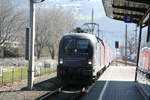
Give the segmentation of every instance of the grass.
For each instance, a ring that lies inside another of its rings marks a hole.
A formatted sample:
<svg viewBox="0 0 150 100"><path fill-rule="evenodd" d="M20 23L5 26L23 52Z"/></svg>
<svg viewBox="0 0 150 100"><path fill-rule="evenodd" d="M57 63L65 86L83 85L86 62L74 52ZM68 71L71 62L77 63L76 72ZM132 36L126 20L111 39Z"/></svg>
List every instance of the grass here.
<svg viewBox="0 0 150 100"><path fill-rule="evenodd" d="M4 71L2 76L0 78L0 84L3 85L8 84L6 83L11 83L22 80L27 79L27 67L12 67L14 68L10 67L4 67L2 68L8 69L12 69L12 71L5 71L7 72Z"/></svg>
<svg viewBox="0 0 150 100"><path fill-rule="evenodd" d="M11 83L23 80L26 80L27 78L28 73L26 72L28 72L28 68L26 67L3 67L3 69L12 69L12 71L3 71L3 75L1 76L0 77L0 85L6 85L7 83ZM35 77L38 76L46 74L49 74L56 71L56 69L48 68L41 67L40 69L39 67L40 73L38 73L35 69Z"/></svg>
<svg viewBox="0 0 150 100"><path fill-rule="evenodd" d="M48 68L40 67L39 71L40 69L40 73L39 73L35 71L35 76L40 76L41 75L48 74L52 73L56 71L56 69L50 68Z"/></svg>

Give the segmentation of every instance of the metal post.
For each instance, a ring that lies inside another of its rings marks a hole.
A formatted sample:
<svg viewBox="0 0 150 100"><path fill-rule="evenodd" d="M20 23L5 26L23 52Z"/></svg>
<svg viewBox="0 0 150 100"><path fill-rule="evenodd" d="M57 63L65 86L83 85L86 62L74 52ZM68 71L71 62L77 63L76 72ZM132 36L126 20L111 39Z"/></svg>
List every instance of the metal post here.
<svg viewBox="0 0 150 100"><path fill-rule="evenodd" d="M42 74L41 69L41 65L40 68L40 77Z"/></svg>
<svg viewBox="0 0 150 100"><path fill-rule="evenodd" d="M30 53L29 55L30 42L30 37L29 39L30 35L30 28L26 28L26 46L25 50L26 48L25 53L25 59L28 60L29 60L29 57Z"/></svg>
<svg viewBox="0 0 150 100"><path fill-rule="evenodd" d="M45 69L45 75L46 73L46 67L44 67Z"/></svg>
<svg viewBox="0 0 150 100"><path fill-rule="evenodd" d="M142 23L140 26L140 31L139 36L138 45L137 58L136 66L135 79L135 83L137 80L137 76L138 66L140 53L141 40L142 34Z"/></svg>
<svg viewBox="0 0 150 100"><path fill-rule="evenodd" d="M99 24L97 24L98 26L98 36L100 39L100 29Z"/></svg>
<svg viewBox="0 0 150 100"><path fill-rule="evenodd" d="M23 74L23 70L21 66L21 82L23 78L22 79Z"/></svg>
<svg viewBox="0 0 150 100"><path fill-rule="evenodd" d="M125 30L125 66L127 66L127 25L126 23Z"/></svg>
<svg viewBox="0 0 150 100"><path fill-rule="evenodd" d="M103 41L104 35L102 31L102 37L101 37Z"/></svg>
<svg viewBox="0 0 150 100"><path fill-rule="evenodd" d="M116 67L117 65L117 47L116 49Z"/></svg>
<svg viewBox="0 0 150 100"><path fill-rule="evenodd" d="M12 85L14 82L14 75L15 69L13 67L12 74Z"/></svg>
<svg viewBox="0 0 150 100"><path fill-rule="evenodd" d="M31 42L30 40L30 47L31 45L30 50L29 64L28 75L28 87L31 91L32 90L34 79L34 44L35 40L34 42L35 38L35 17L34 4L33 0L30 0L30 36L31 34L30 38Z"/></svg>
<svg viewBox="0 0 150 100"><path fill-rule="evenodd" d="M137 38L137 26L136 24L135 35L135 53L137 53L137 46L138 48L137 43L138 43ZM136 59L137 61L137 56Z"/></svg>
<svg viewBox="0 0 150 100"><path fill-rule="evenodd" d="M2 85L3 87L4 79L4 73L2 68Z"/></svg>
<svg viewBox="0 0 150 100"><path fill-rule="evenodd" d="M94 24L93 26L94 20L94 12L92 7L92 35L94 31Z"/></svg>

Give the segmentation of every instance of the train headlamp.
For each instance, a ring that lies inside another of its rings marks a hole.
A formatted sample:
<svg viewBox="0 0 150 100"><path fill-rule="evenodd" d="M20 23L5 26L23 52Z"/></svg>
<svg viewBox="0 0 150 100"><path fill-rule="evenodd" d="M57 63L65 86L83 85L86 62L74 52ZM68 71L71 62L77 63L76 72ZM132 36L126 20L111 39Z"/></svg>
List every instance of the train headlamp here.
<svg viewBox="0 0 150 100"><path fill-rule="evenodd" d="M89 59L88 62L89 65L93 64L92 63L91 59Z"/></svg>
<svg viewBox="0 0 150 100"><path fill-rule="evenodd" d="M59 64L63 64L63 59L61 57L59 60Z"/></svg>

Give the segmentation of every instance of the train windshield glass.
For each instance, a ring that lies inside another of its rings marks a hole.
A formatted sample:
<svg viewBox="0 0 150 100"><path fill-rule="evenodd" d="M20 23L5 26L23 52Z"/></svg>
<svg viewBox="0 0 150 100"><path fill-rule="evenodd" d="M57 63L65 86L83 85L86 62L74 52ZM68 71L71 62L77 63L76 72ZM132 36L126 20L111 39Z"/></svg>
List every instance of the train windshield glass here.
<svg viewBox="0 0 150 100"><path fill-rule="evenodd" d="M75 48L75 39L65 39L64 44L64 52L67 53L73 53Z"/></svg>
<svg viewBox="0 0 150 100"><path fill-rule="evenodd" d="M88 51L89 41L85 39L78 39L77 41L77 45L76 45L79 53L88 53Z"/></svg>
<svg viewBox="0 0 150 100"><path fill-rule="evenodd" d="M88 49L88 40L84 40L86 39L82 40L77 40L77 49Z"/></svg>
<svg viewBox="0 0 150 100"><path fill-rule="evenodd" d="M71 39L65 39L63 47L64 49L64 53L76 53L74 52L79 53L88 53L89 40L83 39L73 39L69 38ZM76 50L78 51L75 51Z"/></svg>

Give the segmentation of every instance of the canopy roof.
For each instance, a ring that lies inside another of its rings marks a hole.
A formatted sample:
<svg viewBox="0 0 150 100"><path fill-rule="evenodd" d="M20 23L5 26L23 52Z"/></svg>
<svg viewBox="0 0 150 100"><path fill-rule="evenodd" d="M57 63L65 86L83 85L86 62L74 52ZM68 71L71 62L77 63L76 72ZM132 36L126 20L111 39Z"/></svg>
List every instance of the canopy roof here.
<svg viewBox="0 0 150 100"><path fill-rule="evenodd" d="M132 15L132 22L138 24L139 24L139 23L147 12L149 11L150 5L150 0L102 0L103 2L104 8L106 13L106 17L107 16L114 19L123 21L124 19L124 15Z"/></svg>

